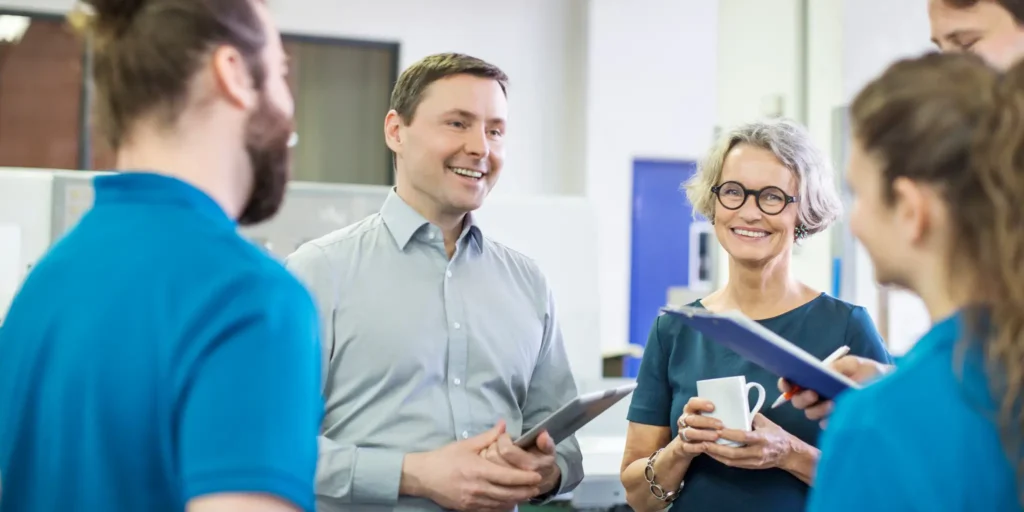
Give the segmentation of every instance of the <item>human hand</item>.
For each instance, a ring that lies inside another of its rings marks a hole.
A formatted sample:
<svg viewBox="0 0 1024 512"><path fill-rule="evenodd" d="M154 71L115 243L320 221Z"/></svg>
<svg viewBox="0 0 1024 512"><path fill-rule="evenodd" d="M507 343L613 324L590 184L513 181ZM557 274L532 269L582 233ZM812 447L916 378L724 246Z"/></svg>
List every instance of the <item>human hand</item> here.
<svg viewBox="0 0 1024 512"><path fill-rule="evenodd" d="M705 443L713 443L719 439L718 431L724 427L720 420L701 415L705 412L713 412L715 408L713 402L697 397L691 397L683 408L683 413L677 421L679 451L682 456L692 459L705 451Z"/></svg>
<svg viewBox="0 0 1024 512"><path fill-rule="evenodd" d="M479 455L505 433L505 422L500 422L491 429L474 437L447 445L435 451L407 454L403 465L402 486L404 493L428 498L444 508L463 511L506 511L514 509L518 503L540 494L541 476L536 472L496 464Z"/></svg>
<svg viewBox="0 0 1024 512"><path fill-rule="evenodd" d="M711 442L705 444L704 449L707 454L716 460L728 466L746 469L764 469L781 467L793 451L793 442L795 438L758 412L753 419L753 430L748 432L734 429L724 429L720 431L720 438L744 444L741 448L722 445Z"/></svg>
<svg viewBox="0 0 1024 512"><path fill-rule="evenodd" d="M868 381L888 371L888 366L870 359L848 355L838 359L830 365L833 369L859 383ZM826 427L828 417L832 411L834 404L831 400L821 400L818 394L811 390L802 390L791 398L790 403L796 408L804 411L807 418L813 421L819 421L822 428ZM779 379L778 387L784 394L793 388L785 379Z"/></svg>
<svg viewBox="0 0 1024 512"><path fill-rule="evenodd" d="M545 494L551 491L559 483L561 475L560 470L556 463L556 446L550 435L545 431L538 436L535 446L528 450L524 450L516 445L507 433L501 434L496 441L483 451L480 455L489 461L502 466L515 468L538 473L542 479L539 494Z"/></svg>

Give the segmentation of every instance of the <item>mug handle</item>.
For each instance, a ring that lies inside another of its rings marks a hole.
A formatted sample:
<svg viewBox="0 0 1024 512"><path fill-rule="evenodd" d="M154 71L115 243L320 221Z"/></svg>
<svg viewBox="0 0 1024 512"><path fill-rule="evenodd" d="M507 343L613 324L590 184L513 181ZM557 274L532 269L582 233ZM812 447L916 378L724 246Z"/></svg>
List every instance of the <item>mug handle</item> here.
<svg viewBox="0 0 1024 512"><path fill-rule="evenodd" d="M758 399L755 406L751 409L750 414L751 417L755 416L760 410L764 404L766 395L765 390L761 384L756 382L751 382L746 384L745 389L745 394L749 401L749 391L753 388L758 388Z"/></svg>

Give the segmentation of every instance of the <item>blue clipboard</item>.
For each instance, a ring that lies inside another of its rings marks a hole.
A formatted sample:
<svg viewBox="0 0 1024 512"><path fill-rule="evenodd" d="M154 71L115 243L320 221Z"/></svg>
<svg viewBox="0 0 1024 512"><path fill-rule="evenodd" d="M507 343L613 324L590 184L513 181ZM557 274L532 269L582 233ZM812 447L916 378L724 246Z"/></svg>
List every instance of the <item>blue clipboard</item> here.
<svg viewBox="0 0 1024 512"><path fill-rule="evenodd" d="M827 366L811 354L737 311L714 313L702 308L681 306L661 308L662 312L679 318L690 327L702 333L710 340L727 347L752 362L800 387L813 390L826 399L833 399L844 391L862 387L857 383Z"/></svg>

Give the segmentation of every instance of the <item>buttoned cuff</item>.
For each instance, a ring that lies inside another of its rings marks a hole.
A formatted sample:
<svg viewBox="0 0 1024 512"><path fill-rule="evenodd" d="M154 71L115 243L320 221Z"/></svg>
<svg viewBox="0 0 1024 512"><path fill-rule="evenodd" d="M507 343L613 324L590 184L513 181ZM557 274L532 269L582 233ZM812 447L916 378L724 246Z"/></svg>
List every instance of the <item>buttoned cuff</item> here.
<svg viewBox="0 0 1024 512"><path fill-rule="evenodd" d="M354 471L352 496L355 503L388 505L396 504L398 500L404 453L394 450L374 448L359 448L353 471Z"/></svg>
<svg viewBox="0 0 1024 512"><path fill-rule="evenodd" d="M559 480L555 488L545 494L536 497L530 500L530 503L536 505L542 505L547 503L556 497L564 493L565 483L568 481L566 477L567 473L567 465L562 454L556 454L556 465L559 469Z"/></svg>

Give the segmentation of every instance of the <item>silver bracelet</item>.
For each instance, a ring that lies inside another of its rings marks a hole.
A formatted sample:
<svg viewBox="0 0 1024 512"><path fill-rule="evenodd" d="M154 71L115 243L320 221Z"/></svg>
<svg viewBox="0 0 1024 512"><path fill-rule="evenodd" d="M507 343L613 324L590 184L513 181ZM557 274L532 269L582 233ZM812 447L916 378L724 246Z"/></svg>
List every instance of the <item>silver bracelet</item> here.
<svg viewBox="0 0 1024 512"><path fill-rule="evenodd" d="M654 465L658 455L664 450L662 448L653 453L648 459L644 472L645 479L649 484L650 491L655 498L664 502L672 502L677 498L685 483L680 482L679 488L674 491L667 491L659 484L655 482L656 475L654 469Z"/></svg>

